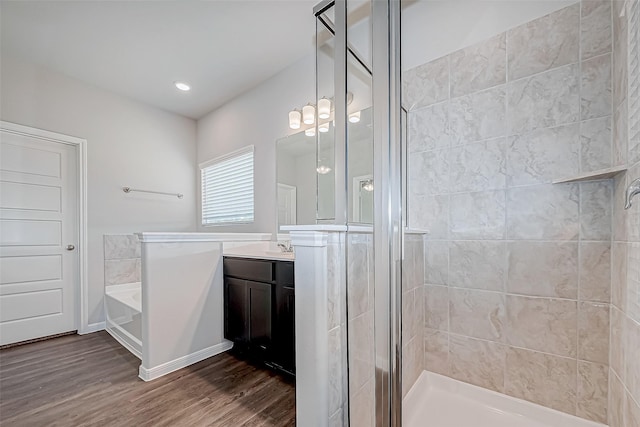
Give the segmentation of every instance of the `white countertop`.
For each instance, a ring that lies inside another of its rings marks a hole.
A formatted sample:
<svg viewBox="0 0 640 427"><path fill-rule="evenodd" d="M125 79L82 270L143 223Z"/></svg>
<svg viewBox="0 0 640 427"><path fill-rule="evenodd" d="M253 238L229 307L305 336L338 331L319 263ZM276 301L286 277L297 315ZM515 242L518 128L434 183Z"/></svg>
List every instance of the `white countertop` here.
<svg viewBox="0 0 640 427"><path fill-rule="evenodd" d="M294 253L286 253L281 251L276 242L258 242L260 243L242 244L225 244L223 247L223 256L239 257L243 258L260 259L292 261L296 258L295 257Z"/></svg>
<svg viewBox="0 0 640 427"><path fill-rule="evenodd" d="M280 229L282 231L289 232L306 231L343 232L347 231L347 225L321 224L311 224L309 225L291 225L281 226Z"/></svg>
<svg viewBox="0 0 640 427"><path fill-rule="evenodd" d="M295 225L281 226L279 230L286 232L317 231L315 232L340 232L363 233L371 233L374 231L372 225L358 224L341 225L325 224L316 224L314 225ZM409 228L407 226L404 230L405 234L423 234L428 235L429 231L425 229Z"/></svg>
<svg viewBox="0 0 640 427"><path fill-rule="evenodd" d="M253 259L279 260L284 261L294 261L296 256L292 253L273 253L269 252L257 253L245 253L225 252L222 256L229 257L233 257Z"/></svg>

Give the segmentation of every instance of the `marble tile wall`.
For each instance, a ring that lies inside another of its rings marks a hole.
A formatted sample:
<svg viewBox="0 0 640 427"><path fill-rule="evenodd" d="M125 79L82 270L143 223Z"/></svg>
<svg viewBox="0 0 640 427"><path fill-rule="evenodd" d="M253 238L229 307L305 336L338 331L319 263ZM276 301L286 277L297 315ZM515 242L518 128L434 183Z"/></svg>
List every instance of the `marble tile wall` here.
<svg viewBox="0 0 640 427"><path fill-rule="evenodd" d="M403 293L402 328L402 352L403 358L402 375L403 397L415 383L424 368L423 330L424 320L424 241L424 234L405 234L405 256L403 267L402 289Z"/></svg>
<svg viewBox="0 0 640 427"><path fill-rule="evenodd" d="M374 387L375 374L374 321L374 270L373 233L347 233L347 298L349 349L349 390L351 417L351 426L360 427L369 427L374 425L375 402ZM406 234L405 239L405 261L403 267L403 320L402 324L403 360L403 395L407 393L424 368L423 332L424 250L424 236L420 234Z"/></svg>
<svg viewBox="0 0 640 427"><path fill-rule="evenodd" d="M348 425L346 417L347 397L348 390L346 356L347 345L346 326L346 309L345 305L346 297L344 259L345 237L344 233L329 233L327 249L327 306L328 310L327 323L328 335L329 391L329 406L328 411L329 421L328 425L332 427L340 427Z"/></svg>
<svg viewBox="0 0 640 427"><path fill-rule="evenodd" d="M610 325L609 413L608 423L612 427L627 427L640 425L640 203L636 202L630 210L623 210L625 189L633 179L640 177L640 158L637 151L640 141L629 139L629 100L628 79L633 78L634 74L629 74L628 59L628 40L629 19L631 7L640 8L637 1L629 3L629 9L622 14L624 3L620 1L613 1L613 10L613 111L614 157L617 163L628 166L628 172L615 178L613 212L612 279Z"/></svg>
<svg viewBox="0 0 640 427"><path fill-rule="evenodd" d="M356 427L374 427L375 401L374 389L375 381L374 317L373 294L374 279L373 233L347 233L346 239L347 257L347 312L349 347L349 381L350 425Z"/></svg>
<svg viewBox="0 0 640 427"><path fill-rule="evenodd" d="M141 245L136 235L131 234L125 235L103 235L104 253L104 270L105 286L137 282L141 282Z"/></svg>
<svg viewBox="0 0 640 427"><path fill-rule="evenodd" d="M592 420L607 422L612 234L614 184L612 180L552 185L553 180L613 166L619 157L613 143L615 128L612 107L615 98L612 31L612 3L605 0L585 0L409 71L403 77L409 117L408 214L410 227L429 229L431 233L426 244L422 311L416 315L424 318L423 362L425 369Z"/></svg>

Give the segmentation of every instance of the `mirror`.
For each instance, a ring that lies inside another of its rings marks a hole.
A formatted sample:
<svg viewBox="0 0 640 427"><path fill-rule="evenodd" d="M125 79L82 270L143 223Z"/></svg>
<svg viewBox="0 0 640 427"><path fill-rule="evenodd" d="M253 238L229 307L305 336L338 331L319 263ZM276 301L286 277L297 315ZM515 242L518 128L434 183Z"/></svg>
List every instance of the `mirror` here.
<svg viewBox="0 0 640 427"><path fill-rule="evenodd" d="M349 122L348 129L347 152L347 177L349 184L348 193L348 218L350 223L367 224L373 224L373 193L374 189L373 174L373 141L372 118L372 109L368 108L360 111L359 122Z"/></svg>
<svg viewBox="0 0 640 427"><path fill-rule="evenodd" d="M306 136L303 131L276 141L277 163L277 210L278 226L300 224L316 224L316 190L317 186L316 173L316 160L315 137Z"/></svg>
<svg viewBox="0 0 640 427"><path fill-rule="evenodd" d="M321 148L316 156L316 136L306 136L304 132L299 132L276 141L277 165L277 208L278 228L283 225L312 224L324 220L320 207L330 205L334 193L332 168L326 166L333 158L332 132L321 133ZM372 163L373 150L372 141L372 112L370 108L361 111L359 123L350 123L348 130L348 198L349 222L369 224L373 223L373 193L374 189Z"/></svg>

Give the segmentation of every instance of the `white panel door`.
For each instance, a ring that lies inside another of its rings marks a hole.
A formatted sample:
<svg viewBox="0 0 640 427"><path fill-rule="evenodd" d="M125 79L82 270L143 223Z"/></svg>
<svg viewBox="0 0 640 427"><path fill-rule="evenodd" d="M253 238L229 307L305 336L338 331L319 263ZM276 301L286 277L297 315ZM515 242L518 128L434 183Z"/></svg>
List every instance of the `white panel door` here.
<svg viewBox="0 0 640 427"><path fill-rule="evenodd" d="M297 221L296 218L297 200L296 202L297 189L295 186L291 186L286 184L278 183L277 186L278 219L278 225L295 225Z"/></svg>
<svg viewBox="0 0 640 427"><path fill-rule="evenodd" d="M8 344L76 330L76 300L78 276L78 214L76 147L35 137L15 134L2 130L0 136L0 345Z"/></svg>

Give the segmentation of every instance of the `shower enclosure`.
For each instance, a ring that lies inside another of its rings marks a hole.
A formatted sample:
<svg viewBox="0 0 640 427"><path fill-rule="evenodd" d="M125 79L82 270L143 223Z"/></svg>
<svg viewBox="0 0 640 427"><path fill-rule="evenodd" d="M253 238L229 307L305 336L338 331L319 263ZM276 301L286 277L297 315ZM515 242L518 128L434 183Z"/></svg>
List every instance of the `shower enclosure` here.
<svg viewBox="0 0 640 427"><path fill-rule="evenodd" d="M317 147L317 222L331 232L326 241L327 285L328 395L325 414L329 425L374 426L504 425L543 426L640 426L640 319L638 310L640 250L640 206L624 209L625 189L640 173L640 144L637 131L638 95L638 1L594 0L554 2L463 2L332 0L316 5L316 99L329 98L335 108L329 117L318 118Z"/></svg>
<svg viewBox="0 0 640 427"><path fill-rule="evenodd" d="M317 132L318 207L318 223L342 226L342 232L329 256L342 273L335 281L336 303L329 315L330 356L339 359L329 364L344 374L337 380L339 391L329 399L329 416L331 425L400 425L399 406L402 395L400 375L401 254L402 242L400 144L399 17L399 3L382 1L327 1L315 6L316 24L317 99L330 98L334 106L333 117L319 118L318 128L328 125L328 132Z"/></svg>

